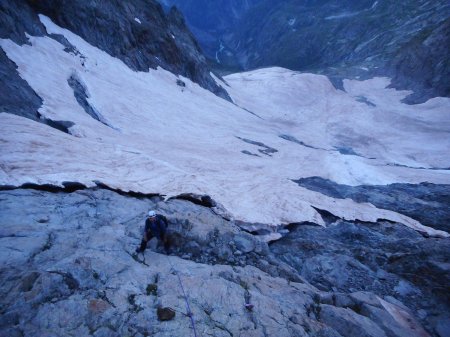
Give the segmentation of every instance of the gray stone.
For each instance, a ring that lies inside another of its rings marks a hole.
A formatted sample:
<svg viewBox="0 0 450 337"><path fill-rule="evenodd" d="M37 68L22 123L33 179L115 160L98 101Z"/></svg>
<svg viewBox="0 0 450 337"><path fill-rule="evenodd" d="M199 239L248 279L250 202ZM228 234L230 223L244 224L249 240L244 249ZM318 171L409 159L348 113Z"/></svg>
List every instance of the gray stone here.
<svg viewBox="0 0 450 337"><path fill-rule="evenodd" d="M333 289L334 292L348 290L354 283L359 284L372 283L371 281L374 277L373 272L367 267L351 257L343 255L333 255L329 254L323 255L316 254L316 255L304 261L301 267L301 275L307 279L319 282L324 289Z"/></svg>
<svg viewBox="0 0 450 337"><path fill-rule="evenodd" d="M165 308L158 308L157 311L158 320L163 321L168 321L174 319L176 314L174 310L171 308L167 308L167 307Z"/></svg>
<svg viewBox="0 0 450 337"><path fill-rule="evenodd" d="M265 256L269 254L270 252L270 251L269 247L267 243L262 241L258 241L255 246L255 253Z"/></svg>
<svg viewBox="0 0 450 337"><path fill-rule="evenodd" d="M239 234L234 237L234 241L237 249L243 252L244 254L252 252L255 248L255 244L254 240L255 240L250 234L244 233L240 233L242 234Z"/></svg>
<svg viewBox="0 0 450 337"><path fill-rule="evenodd" d="M411 294L417 293L420 291L416 288L410 283L403 280L400 280L396 287L394 289L396 292L402 296L407 296Z"/></svg>
<svg viewBox="0 0 450 337"><path fill-rule="evenodd" d="M7 253L2 254L4 259L17 267L4 269L0 275L0 290L2 310L0 336L14 336L18 330L29 336L64 336L69 334L102 336L157 335L164 337L191 334L189 319L175 319L166 323L159 323L156 310L157 306L170 307L185 314L185 303L179 284L179 276L188 294L194 316L201 330L208 330L215 336L224 336L224 328L234 335L263 336L263 329L284 337L291 336L290 331L301 331L301 327L290 322L288 317L296 311L301 317L307 313L297 310L311 300L312 287L293 283L289 285L286 280L279 277L273 278L256 268L247 266L245 258L239 262L243 266L235 269L228 266L199 264L173 256L169 256L147 249L144 254L131 255L141 240L145 214L150 207L168 216L170 232L182 243L177 254L187 254L183 249L185 243L194 242L207 246L210 233L214 233L214 247L228 247L229 238L239 231L236 227L204 207L180 200L164 201L132 198L104 189L91 190L87 189L68 193L57 193L29 190L0 191L0 224L2 239L6 252L21 239L16 259L12 261ZM251 294L251 303L256 306L252 314L259 323L256 328L246 317L247 313L243 305L246 288ZM278 329L269 317L274 317L288 328ZM35 220L48 217L48 221L40 223ZM189 230L186 230L185 220L189 220ZM208 315L202 308L211 308ZM306 296L299 288L304 287ZM228 275L226 279L218 275Z"/></svg>
<svg viewBox="0 0 450 337"><path fill-rule="evenodd" d="M445 289L450 280L450 274L436 264L444 266L450 253L450 246L447 239L429 239L404 226L381 221L374 223L354 223L341 220L326 228L304 224L292 227L288 235L269 246L273 254L299 271L304 279L323 291L330 291L335 287L339 293L335 294L335 306L359 310L358 306L368 302L378 307L377 300L373 301L356 297L350 298L349 293L362 291L368 295L373 294L408 311L410 309L416 312L421 309L427 313L426 318L420 322L429 333L435 330L436 321L430 318L439 316L444 312L449 312L449 296Z"/></svg>
<svg viewBox="0 0 450 337"><path fill-rule="evenodd" d="M334 295L331 293L320 293L319 298L320 303L323 304L327 304L332 305L334 301Z"/></svg>
<svg viewBox="0 0 450 337"><path fill-rule="evenodd" d="M356 306L354 301L349 295L340 293L336 293L338 294L334 294L335 305L338 307L349 308Z"/></svg>
<svg viewBox="0 0 450 337"><path fill-rule="evenodd" d="M106 327L102 327L95 331L95 332L93 336L96 337L115 337L120 335L118 334L112 330Z"/></svg>
<svg viewBox="0 0 450 337"><path fill-rule="evenodd" d="M334 329L343 336L350 337L386 337L386 333L372 321L366 317L360 315L349 309L339 308L327 305L322 305L320 312L320 320Z"/></svg>
<svg viewBox="0 0 450 337"><path fill-rule="evenodd" d="M202 249L201 247L198 243L194 241L189 241L184 247L184 251L195 256L201 254Z"/></svg>
<svg viewBox="0 0 450 337"><path fill-rule="evenodd" d="M403 309L408 311L409 309L409 308L405 306L402 302L395 298L391 296L385 296L384 299L386 301L397 306L402 308Z"/></svg>
<svg viewBox="0 0 450 337"><path fill-rule="evenodd" d="M394 316L387 311L381 308L374 307L367 304L361 305L361 314L369 318L376 323L383 329L388 336L405 337L422 337L428 335L414 318L406 311L400 308L394 308L395 312Z"/></svg>
<svg viewBox="0 0 450 337"><path fill-rule="evenodd" d="M378 269L376 273L376 275L379 279L386 280L390 277L389 273L388 273L385 271L381 269Z"/></svg>
<svg viewBox="0 0 450 337"><path fill-rule="evenodd" d="M6 330L0 331L0 337L22 337L24 336L22 332L19 328L7 328Z"/></svg>
<svg viewBox="0 0 450 337"><path fill-rule="evenodd" d="M363 292L361 291L359 292L352 293L348 296L354 301L356 305L360 306L364 304L368 304L375 307L381 307L380 301L378 297L374 294L369 292Z"/></svg>
<svg viewBox="0 0 450 337"><path fill-rule="evenodd" d="M224 261L226 261L232 258L233 257L233 253L231 249L231 248L226 245L224 245L217 248L217 254L218 258Z"/></svg>

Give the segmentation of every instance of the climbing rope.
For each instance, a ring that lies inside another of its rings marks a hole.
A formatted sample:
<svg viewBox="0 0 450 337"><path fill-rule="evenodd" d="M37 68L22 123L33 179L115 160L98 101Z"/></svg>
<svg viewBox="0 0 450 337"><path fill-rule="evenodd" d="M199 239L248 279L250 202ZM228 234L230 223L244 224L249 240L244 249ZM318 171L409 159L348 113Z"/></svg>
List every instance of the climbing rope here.
<svg viewBox="0 0 450 337"><path fill-rule="evenodd" d="M171 268L177 276L179 284L183 294L185 301L186 305L187 315L190 319L194 334L194 337L198 337L196 330L195 322L193 316L193 314L190 307L189 300L184 289L184 287L180 276L178 272L175 268L170 259L168 255L166 255L167 258L171 267Z"/></svg>

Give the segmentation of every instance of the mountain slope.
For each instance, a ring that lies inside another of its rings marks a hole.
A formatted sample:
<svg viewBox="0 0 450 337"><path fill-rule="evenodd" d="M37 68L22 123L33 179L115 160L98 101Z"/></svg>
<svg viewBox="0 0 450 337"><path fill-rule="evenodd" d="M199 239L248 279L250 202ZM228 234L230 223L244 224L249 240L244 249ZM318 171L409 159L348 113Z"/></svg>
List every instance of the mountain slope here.
<svg viewBox="0 0 450 337"><path fill-rule="evenodd" d="M230 75L221 80L211 75L217 87L226 88L235 103L224 100L188 78L161 68L135 72L133 58L115 45L109 46L104 36L78 18L68 18L76 33L63 27L72 5L63 1L64 9L52 19L19 2L5 4L1 59L0 126L0 336L47 336L143 337L200 336L361 337L446 337L449 307L449 246L450 190L448 149L450 145L449 98L437 98L412 106L401 102L410 93L387 87L390 79L342 80L343 90L337 90L326 76L301 73L278 67ZM135 255L149 208L168 217L172 251L167 257L153 240L144 254ZM171 307L176 316L164 322L158 312ZM90 1L90 5L108 6L112 3ZM165 20L159 28L166 37Z"/></svg>
<svg viewBox="0 0 450 337"><path fill-rule="evenodd" d="M330 0L322 1L288 0L280 1L265 0L256 3L243 13L237 21L228 21L227 28L216 32L216 38L203 43L209 51L213 45L220 63L235 67L238 63L244 70L270 66L279 66L291 69L323 73L339 79L351 77L368 78L375 75L393 76L395 87L403 89L414 89L418 94L409 98L409 102L423 102L430 97L450 95L450 88L447 79L450 74L450 68L448 59L450 40L448 25L450 14L450 6L446 0L432 1L404 1L400 3L385 0L343 1ZM196 28L195 32L203 29L196 19L209 14L209 7L200 7L194 14L189 7L189 3L185 3L181 8L191 26Z"/></svg>
<svg viewBox="0 0 450 337"><path fill-rule="evenodd" d="M245 14L248 10L252 9L255 5L262 2L264 0L218 0L214 1L202 0L161 0L160 2L169 7L176 6L184 15L187 19L187 23L195 35L207 57L216 60L217 53L220 48L222 41L226 35L231 34L235 26ZM221 53L219 61L225 56Z"/></svg>
<svg viewBox="0 0 450 337"><path fill-rule="evenodd" d="M37 18L37 13L44 13L62 26L75 32L97 47L120 59L135 71L146 71L150 68L154 69L161 67L174 73L188 77L205 88L224 98L229 99L224 89L217 86L210 75L210 71L196 41L186 26L182 16L175 8L166 15L159 4L155 1L142 1L144 0L96 2L80 0L72 1L58 1L54 0L38 1L24 1L12 2L1 0L0 5L0 14L4 23L0 31L0 37L13 39L19 43L26 43L25 31L29 34L37 36L46 35L45 29ZM76 52L70 45L66 45L67 52ZM54 34L55 39L61 38Z"/></svg>
<svg viewBox="0 0 450 337"><path fill-rule="evenodd" d="M184 193L208 194L219 201L240 220L274 225L304 221L323 223L315 208L333 209L333 213L340 217L370 221L382 218L405 223L417 229L432 232L413 220L396 213L345 200L337 200L300 188L290 180L316 175L349 185L362 184L429 181L439 183L447 183L448 161L441 155L448 145L443 136L449 132L446 117L447 99L436 99L420 106L410 107L399 102L406 93L385 89L386 80L380 79L363 82L353 81L345 82L347 93L335 90L324 76L301 74L278 68L227 77L228 89L236 103L248 109L242 109L214 96L187 79L183 79L185 86L179 86L175 75L159 69L145 73L132 71L120 61L92 46L76 35L55 25L50 19L42 16L48 33L62 35L79 52L67 53L64 46L50 37L29 37L30 45L20 46L9 40L2 40L1 45L8 57L16 63L22 76L45 103L38 111L45 118L56 121L65 121L68 126L67 134L21 118L2 113L2 142L3 184L19 185L30 182L56 184L74 180L73 171L77 167L76 181L87 186L94 186L96 181L124 190L173 195ZM298 139L311 147L300 146L290 139ZM31 136L17 139L18 133L24 131ZM423 122L423 111L427 111L427 122ZM421 140L421 147L410 139ZM44 157L49 159L44 163L39 160ZM67 166L60 164L63 157ZM280 175L279 167L285 167ZM32 145L38 140L39 146Z"/></svg>

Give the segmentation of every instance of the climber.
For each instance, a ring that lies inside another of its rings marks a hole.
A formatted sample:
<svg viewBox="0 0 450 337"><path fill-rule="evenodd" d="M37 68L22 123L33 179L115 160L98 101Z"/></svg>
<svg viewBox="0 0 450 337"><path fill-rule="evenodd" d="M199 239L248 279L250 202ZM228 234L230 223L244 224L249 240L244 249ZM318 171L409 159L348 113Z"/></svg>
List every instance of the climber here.
<svg viewBox="0 0 450 337"><path fill-rule="evenodd" d="M145 226L143 238L140 245L141 246L136 249L136 253L142 253L146 250L147 242L150 241L155 236L158 240L158 246L161 241L163 243L166 254L169 254L170 245L169 238L167 232L168 222L166 217L160 214L156 214L156 212L152 210L148 212L148 216L145 222Z"/></svg>

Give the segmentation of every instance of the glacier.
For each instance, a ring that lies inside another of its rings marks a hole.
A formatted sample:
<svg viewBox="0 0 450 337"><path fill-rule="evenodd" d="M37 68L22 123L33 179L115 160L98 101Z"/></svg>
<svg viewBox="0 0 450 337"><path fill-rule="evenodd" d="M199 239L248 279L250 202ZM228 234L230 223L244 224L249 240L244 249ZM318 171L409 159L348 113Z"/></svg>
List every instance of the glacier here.
<svg viewBox="0 0 450 337"><path fill-rule="evenodd" d="M444 155L450 147L450 98L435 98L419 105L407 105L401 101L410 93L389 88L390 81L386 78L375 78L363 81L344 80L345 91L336 89L325 76L301 73L281 68L270 68L226 76L223 80L216 78L217 83L228 91L235 104L223 100L184 77L178 77L160 68L145 73L132 71L121 61L90 45L78 36L56 25L47 17L39 16L48 32L63 35L80 53L67 53L59 42L47 37L27 36L31 45L20 46L9 40L1 40L0 44L9 58L17 64L19 73L44 101L39 113L46 118L73 122L68 134L25 118L0 112L0 185L19 186L27 183L61 185L65 182L75 182L94 187L98 181L117 190L161 194L168 198L184 193L206 194L218 201L238 220L270 225L275 233L279 225L306 221L326 225L317 209L326 210L343 219L375 222L384 219L403 224L431 236L449 237L447 232L430 228L405 215L348 199L337 199L298 186L293 180L315 176L350 185L430 182L440 184L450 184L450 160ZM100 123L87 114L77 101L67 80L75 75L87 87L89 104L107 120L111 127ZM311 146L305 146L288 140L280 135L288 135ZM351 148L355 156L338 148ZM178 78L185 82L185 88L177 85ZM270 153L264 152L266 147L277 151ZM361 102L361 96L373 104Z"/></svg>

